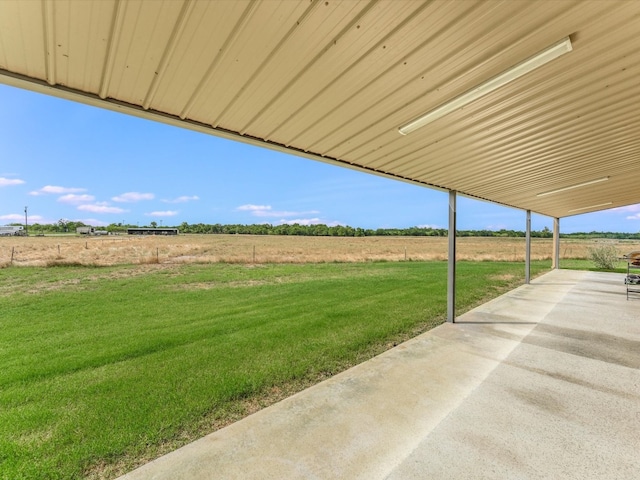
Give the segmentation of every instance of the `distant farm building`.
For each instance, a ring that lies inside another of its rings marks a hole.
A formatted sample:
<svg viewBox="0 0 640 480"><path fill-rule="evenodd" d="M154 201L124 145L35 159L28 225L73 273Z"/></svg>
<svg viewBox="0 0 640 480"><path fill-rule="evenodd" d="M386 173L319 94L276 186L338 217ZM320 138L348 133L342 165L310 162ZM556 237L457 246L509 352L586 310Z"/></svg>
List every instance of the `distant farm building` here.
<svg viewBox="0 0 640 480"><path fill-rule="evenodd" d="M95 227L88 226L85 226L81 227L77 227L76 229L76 233L82 235L94 235L98 236L103 235L109 235L109 232L106 230L96 230Z"/></svg>
<svg viewBox="0 0 640 480"><path fill-rule="evenodd" d="M177 228L149 228L146 227L142 228L127 228L127 234L132 235L178 235L179 231Z"/></svg>
<svg viewBox="0 0 640 480"><path fill-rule="evenodd" d="M26 235L26 233L23 226L0 226L0 236L22 236Z"/></svg>

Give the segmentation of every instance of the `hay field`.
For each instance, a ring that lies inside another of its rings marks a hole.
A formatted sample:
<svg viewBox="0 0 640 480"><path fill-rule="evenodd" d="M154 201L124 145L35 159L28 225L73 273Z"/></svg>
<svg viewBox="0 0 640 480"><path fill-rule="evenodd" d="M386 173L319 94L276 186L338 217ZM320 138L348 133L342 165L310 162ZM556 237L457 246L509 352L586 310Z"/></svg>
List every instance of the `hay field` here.
<svg viewBox="0 0 640 480"><path fill-rule="evenodd" d="M97 237L63 236L29 237L0 237L0 266L48 266L60 264L94 265L99 266L158 263L163 264L203 263L299 263L440 260L447 259L447 239L439 237L323 237L233 235L181 235L173 237L155 236L121 236ZM463 237L458 239L458 259L484 261L524 261L524 238ZM561 259L588 259L588 248L607 242L614 244L621 255L633 250L640 250L640 242L621 240L584 240L562 239L560 250ZM550 259L552 255L552 239L534 239L532 241L532 260Z"/></svg>

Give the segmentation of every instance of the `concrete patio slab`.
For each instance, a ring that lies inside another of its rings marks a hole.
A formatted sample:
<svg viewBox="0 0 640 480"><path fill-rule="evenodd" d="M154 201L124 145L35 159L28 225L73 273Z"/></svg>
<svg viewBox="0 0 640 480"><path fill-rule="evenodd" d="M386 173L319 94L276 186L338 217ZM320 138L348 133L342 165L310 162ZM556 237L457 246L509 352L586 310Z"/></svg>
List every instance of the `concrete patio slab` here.
<svg viewBox="0 0 640 480"><path fill-rule="evenodd" d="M622 274L555 270L461 316L456 324L444 324L375 358L158 459L126 475L121 480L160 479L433 479L634 478L640 471L640 296L627 301Z"/></svg>

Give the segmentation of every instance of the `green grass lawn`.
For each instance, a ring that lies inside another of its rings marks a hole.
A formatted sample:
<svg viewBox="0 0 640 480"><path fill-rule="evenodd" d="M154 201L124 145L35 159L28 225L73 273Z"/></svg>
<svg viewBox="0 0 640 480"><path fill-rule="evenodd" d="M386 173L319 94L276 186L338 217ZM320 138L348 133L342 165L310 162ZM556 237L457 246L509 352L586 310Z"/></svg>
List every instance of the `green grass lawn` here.
<svg viewBox="0 0 640 480"><path fill-rule="evenodd" d="M246 266L222 264L173 266L168 269L158 265L93 268L73 267L0 269L0 479L112 477L282 397L369 358L410 337L444 321L446 309L446 262L373 263ZM523 282L522 263L462 262L458 264L458 311L466 310ZM549 268L549 262L533 262L533 275Z"/></svg>
<svg viewBox="0 0 640 480"><path fill-rule="evenodd" d="M592 271L599 271L621 273L627 273L627 263L623 261L616 262L614 270L605 270L595 267L594 262L588 259L562 259L560 262L560 268L565 269L583 270Z"/></svg>

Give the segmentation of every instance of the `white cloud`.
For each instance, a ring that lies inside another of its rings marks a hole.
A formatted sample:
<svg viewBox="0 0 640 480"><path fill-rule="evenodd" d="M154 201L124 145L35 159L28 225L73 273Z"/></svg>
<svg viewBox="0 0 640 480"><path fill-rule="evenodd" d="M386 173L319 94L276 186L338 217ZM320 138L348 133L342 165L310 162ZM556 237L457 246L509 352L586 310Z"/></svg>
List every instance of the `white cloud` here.
<svg viewBox="0 0 640 480"><path fill-rule="evenodd" d="M627 220L640 220L640 213L637 214L629 216L626 217Z"/></svg>
<svg viewBox="0 0 640 480"><path fill-rule="evenodd" d="M305 211L301 212L289 211L274 211L270 205L257 205L247 204L236 208L236 210L243 211L249 211L253 216L260 217L270 217L274 218L281 217L292 217L306 215L311 215L321 213L318 211Z"/></svg>
<svg viewBox="0 0 640 480"><path fill-rule="evenodd" d="M309 225L316 225L322 223L321 219L317 218L309 218L307 219L302 219L286 220L282 219L279 223L283 224L287 224L291 225L296 224L308 226Z"/></svg>
<svg viewBox="0 0 640 480"><path fill-rule="evenodd" d="M50 194L61 194L59 195L65 194L85 192L88 189L84 188L67 187L55 186L47 185L39 190L30 192L29 194L34 196Z"/></svg>
<svg viewBox="0 0 640 480"><path fill-rule="evenodd" d="M186 202L199 200L199 197L194 195L195 196L181 196L176 198L172 200L161 200L165 203L186 203Z"/></svg>
<svg viewBox="0 0 640 480"><path fill-rule="evenodd" d="M107 204L104 203L79 205L77 208L78 210L91 212L96 213L123 213L128 211L118 207L112 207Z"/></svg>
<svg viewBox="0 0 640 480"><path fill-rule="evenodd" d="M155 195L151 193L128 192L118 196L112 197L112 200L116 202L127 203L131 203L140 201L145 200L151 200L155 198Z"/></svg>
<svg viewBox="0 0 640 480"><path fill-rule="evenodd" d="M0 216L0 220L11 221L23 221L24 219L24 215L18 214L8 214L6 215L2 215Z"/></svg>
<svg viewBox="0 0 640 480"><path fill-rule="evenodd" d="M148 216L159 217L168 217L177 215L180 211L153 211L155 212L146 213L144 214Z"/></svg>
<svg viewBox="0 0 640 480"><path fill-rule="evenodd" d="M268 205L259 205L248 204L237 207L236 210L241 211L249 211L256 212L265 211L269 211L273 208L272 207Z"/></svg>
<svg viewBox="0 0 640 480"><path fill-rule="evenodd" d="M23 184L25 183L25 181L20 179L7 179L9 178L0 177L0 187L11 186Z"/></svg>
<svg viewBox="0 0 640 480"><path fill-rule="evenodd" d="M636 204L632 205L621 207L614 208L609 211L614 212L640 212L640 204Z"/></svg>
<svg viewBox="0 0 640 480"><path fill-rule="evenodd" d="M0 220L12 222L24 222L25 217L24 214L9 214L0 216ZM37 215L28 215L28 220L29 224L34 223L43 223L44 217ZM44 223L49 223L48 221Z"/></svg>
<svg viewBox="0 0 640 480"><path fill-rule="evenodd" d="M85 194L80 195L72 194L67 194L59 197L57 201L63 203L76 204L90 202L94 201L95 197L91 195Z"/></svg>
<svg viewBox="0 0 640 480"><path fill-rule="evenodd" d="M264 217L290 217L311 214L316 214L321 212L317 211L297 212L293 211L257 211L253 212L253 216Z"/></svg>
<svg viewBox="0 0 640 480"><path fill-rule="evenodd" d="M438 225L432 224L423 224L421 225L417 225L417 228L430 229L439 229L444 228Z"/></svg>
<svg viewBox="0 0 640 480"><path fill-rule="evenodd" d="M85 225L98 226L105 226L109 225L109 223L102 220L101 220L90 218L86 219L78 219L74 221L79 221L85 224Z"/></svg>
<svg viewBox="0 0 640 480"><path fill-rule="evenodd" d="M495 225L489 225L485 227L485 230L496 231L506 229L508 229L507 225L503 224L497 224Z"/></svg>

